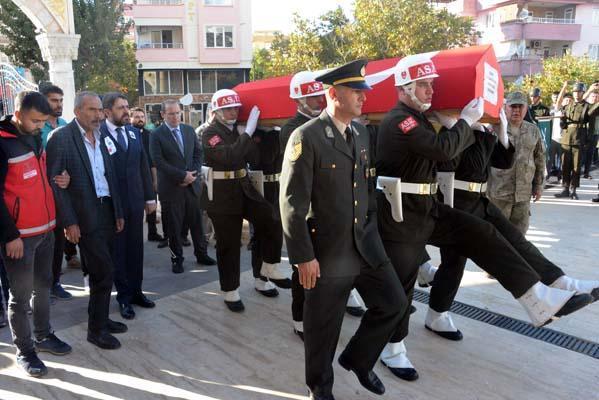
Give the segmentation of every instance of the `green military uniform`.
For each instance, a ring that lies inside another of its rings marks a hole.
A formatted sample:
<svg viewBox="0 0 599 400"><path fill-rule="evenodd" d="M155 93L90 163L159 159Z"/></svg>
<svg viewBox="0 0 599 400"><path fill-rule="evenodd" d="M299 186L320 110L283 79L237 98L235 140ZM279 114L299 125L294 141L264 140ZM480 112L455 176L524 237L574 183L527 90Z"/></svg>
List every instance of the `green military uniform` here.
<svg viewBox="0 0 599 400"><path fill-rule="evenodd" d="M328 113L324 110L321 115L294 130L286 147L281 178L280 204L284 235L291 265L317 260L320 266L320 275L314 288L305 291L304 314L304 332L306 383L315 399L332 399L333 373L332 365L347 301L352 288L356 287L368 308L355 335L351 339L341 357L358 374L370 372L394 328L407 313L406 299L383 247L377 228L376 210L371 179L373 165L370 156L369 134L363 126L353 122L341 133ZM365 62L357 61L339 68L315 79L326 84L332 84L343 76L352 76L351 87L359 89L369 88L364 81L363 67Z"/></svg>
<svg viewBox="0 0 599 400"><path fill-rule="evenodd" d="M510 124L507 130L510 141L515 147L515 161L512 167L507 169L491 168L489 179L488 196L491 200L516 227L524 235L528 229L530 212L530 200L532 194L542 190L544 182L545 160L545 148L539 127L524 120L519 128Z"/></svg>

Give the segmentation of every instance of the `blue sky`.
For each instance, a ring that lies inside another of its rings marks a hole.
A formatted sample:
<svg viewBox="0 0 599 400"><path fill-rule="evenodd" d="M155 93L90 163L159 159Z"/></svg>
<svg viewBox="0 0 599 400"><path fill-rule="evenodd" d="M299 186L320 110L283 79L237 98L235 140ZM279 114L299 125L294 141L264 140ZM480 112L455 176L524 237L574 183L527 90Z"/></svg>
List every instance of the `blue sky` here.
<svg viewBox="0 0 599 400"><path fill-rule="evenodd" d="M286 33L290 32L292 28L291 22L293 13L298 12L303 16L307 18L315 18L324 13L341 5L345 11L347 15L351 14L353 0L301 0L297 1L289 0L252 0L252 26L253 30L279 30Z"/></svg>

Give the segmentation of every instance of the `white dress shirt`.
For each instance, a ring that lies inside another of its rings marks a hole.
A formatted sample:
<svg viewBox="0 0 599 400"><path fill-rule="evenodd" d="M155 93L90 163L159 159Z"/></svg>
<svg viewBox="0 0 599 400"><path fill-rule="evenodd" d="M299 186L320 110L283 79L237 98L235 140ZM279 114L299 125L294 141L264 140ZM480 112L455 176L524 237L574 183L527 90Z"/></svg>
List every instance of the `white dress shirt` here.
<svg viewBox="0 0 599 400"><path fill-rule="evenodd" d="M105 174L105 170L104 161L100 145L100 132L94 129L93 134L95 139L95 143L94 145L87 139L85 130L81 126L76 118L75 120L82 136L83 141L90 161L94 182L96 194L98 198L103 197L110 196L110 190Z"/></svg>

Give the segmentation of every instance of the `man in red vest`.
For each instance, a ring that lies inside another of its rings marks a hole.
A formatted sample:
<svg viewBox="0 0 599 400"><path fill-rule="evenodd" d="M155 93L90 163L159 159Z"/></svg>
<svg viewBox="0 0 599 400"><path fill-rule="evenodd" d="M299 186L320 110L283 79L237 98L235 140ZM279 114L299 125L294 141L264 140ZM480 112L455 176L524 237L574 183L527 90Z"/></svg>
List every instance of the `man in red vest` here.
<svg viewBox="0 0 599 400"><path fill-rule="evenodd" d="M51 111L47 99L39 92L20 92L15 101L15 114L0 118L0 227L0 255L4 262L9 282L10 297L8 309L8 315L13 341L17 349L17 364L30 376L39 377L48 373L45 366L35 352L49 352L56 355L63 355L71 352L71 347L55 336L49 322L50 307L49 300L52 279L53 231L56 225L54 198L46 172L46 155L42 145L40 132ZM32 298L33 319L35 340L32 337L27 311ZM68 185L68 175L52 178L62 187Z"/></svg>

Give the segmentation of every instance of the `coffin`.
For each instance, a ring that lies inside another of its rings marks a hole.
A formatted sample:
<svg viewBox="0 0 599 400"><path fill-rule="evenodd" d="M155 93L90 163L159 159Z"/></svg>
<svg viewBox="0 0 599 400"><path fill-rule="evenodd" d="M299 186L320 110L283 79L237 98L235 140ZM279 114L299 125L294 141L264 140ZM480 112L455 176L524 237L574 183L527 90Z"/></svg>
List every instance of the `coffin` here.
<svg viewBox="0 0 599 400"><path fill-rule="evenodd" d="M483 97L485 101L485 111L484 122L497 122L500 109L503 105L504 89L499 67L492 45L484 45L428 53L434 62L439 75L434 84L435 93L431 109L450 114L458 114L469 101L476 97ZM289 85L292 75L239 84L233 89L240 95L243 106L240 112L239 121L245 121L252 106L256 105L261 109L260 124L266 126L281 125L296 112L295 103L289 97ZM366 69L367 80L374 89L369 91L362 111L372 123L378 121L398 102L392 71L400 58L391 58L369 62Z"/></svg>

